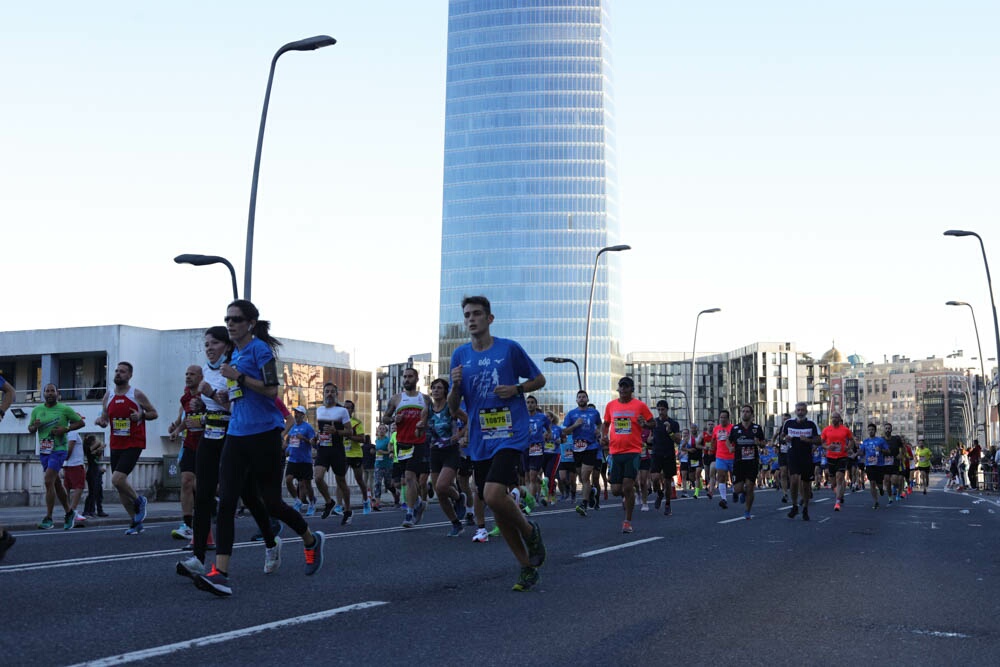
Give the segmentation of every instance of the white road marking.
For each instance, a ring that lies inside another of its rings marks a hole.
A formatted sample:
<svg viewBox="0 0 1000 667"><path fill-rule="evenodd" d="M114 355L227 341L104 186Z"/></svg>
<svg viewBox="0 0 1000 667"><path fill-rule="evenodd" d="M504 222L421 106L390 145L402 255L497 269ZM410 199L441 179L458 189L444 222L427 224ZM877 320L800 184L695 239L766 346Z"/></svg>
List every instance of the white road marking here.
<svg viewBox="0 0 1000 667"><path fill-rule="evenodd" d="M818 523L823 523L830 520L832 518L830 517L826 517L818 521Z"/></svg>
<svg viewBox="0 0 1000 667"><path fill-rule="evenodd" d="M966 634L953 632L934 631L930 630L911 629L910 632L921 635L925 635L934 637L949 638L968 638L971 636Z"/></svg>
<svg viewBox="0 0 1000 667"><path fill-rule="evenodd" d="M719 524L725 524L732 523L740 521L746 521L746 518L742 516L731 519L724 520L716 522Z"/></svg>
<svg viewBox="0 0 1000 667"><path fill-rule="evenodd" d="M931 529L934 530L939 529L936 523L937 522L931 522Z"/></svg>
<svg viewBox="0 0 1000 667"><path fill-rule="evenodd" d="M575 556L578 558L585 558L602 554L618 550L632 547L659 540L665 539L661 536L648 538L614 546L582 553Z"/></svg>
<svg viewBox="0 0 1000 667"><path fill-rule="evenodd" d="M119 532L123 535L128 528L125 524L108 527L77 527L67 531L62 529L17 531L11 533L19 539L25 538L62 535L60 536L81 535L108 532ZM144 532L160 528L170 528L171 524L163 522L144 526Z"/></svg>
<svg viewBox="0 0 1000 667"><path fill-rule="evenodd" d="M388 603L383 601L367 601L314 613L235 630L164 645L142 650L110 656L74 665L73 667L102 667L125 664L171 654L188 649L205 647L288 626L323 620L339 614L381 606Z"/></svg>

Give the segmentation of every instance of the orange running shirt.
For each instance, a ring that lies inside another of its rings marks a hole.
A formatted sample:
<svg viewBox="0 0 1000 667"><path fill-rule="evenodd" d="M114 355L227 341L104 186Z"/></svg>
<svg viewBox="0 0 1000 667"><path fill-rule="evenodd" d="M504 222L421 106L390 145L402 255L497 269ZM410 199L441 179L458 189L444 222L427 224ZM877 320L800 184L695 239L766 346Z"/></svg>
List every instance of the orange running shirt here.
<svg viewBox="0 0 1000 667"><path fill-rule="evenodd" d="M823 429L821 436L826 448L827 459L839 459L847 456L847 441L853 437L851 430L842 424L839 426L829 425Z"/></svg>
<svg viewBox="0 0 1000 667"><path fill-rule="evenodd" d="M638 422L639 416L648 421L653 421L653 416L647 405L638 399L634 398L627 403L622 403L619 398L607 404L604 415L604 422L609 425L610 454L641 453L642 449L642 429Z"/></svg>

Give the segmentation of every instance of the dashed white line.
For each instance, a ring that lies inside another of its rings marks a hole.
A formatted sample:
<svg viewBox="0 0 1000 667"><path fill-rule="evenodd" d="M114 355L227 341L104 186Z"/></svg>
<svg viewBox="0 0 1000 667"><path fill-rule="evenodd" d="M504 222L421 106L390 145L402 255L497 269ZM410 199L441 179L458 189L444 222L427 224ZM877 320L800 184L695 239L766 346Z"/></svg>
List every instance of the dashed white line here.
<svg viewBox="0 0 1000 667"><path fill-rule="evenodd" d="M323 620L339 614L371 608L388 604L383 601L367 601L314 613L221 633L201 637L142 650L110 656L87 662L77 664L72 667L104 667L124 664L171 654L187 649L205 647L288 626Z"/></svg>
<svg viewBox="0 0 1000 667"><path fill-rule="evenodd" d="M576 555L577 558L586 558L618 550L632 547L647 543L664 539L661 535L657 537L648 538L614 546L586 552Z"/></svg>

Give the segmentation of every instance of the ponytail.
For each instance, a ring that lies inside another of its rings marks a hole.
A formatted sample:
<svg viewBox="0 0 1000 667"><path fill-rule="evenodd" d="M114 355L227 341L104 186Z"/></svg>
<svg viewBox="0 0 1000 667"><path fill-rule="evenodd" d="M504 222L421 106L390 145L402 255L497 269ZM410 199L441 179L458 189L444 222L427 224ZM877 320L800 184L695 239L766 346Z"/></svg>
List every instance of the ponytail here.
<svg viewBox="0 0 1000 667"><path fill-rule="evenodd" d="M231 302L228 307L237 307L243 314L247 318L256 322L252 332L254 336L264 342L274 352L276 348L282 345L281 341L270 335L270 322L265 320L261 320L259 316L259 311L253 303L244 299L238 299Z"/></svg>

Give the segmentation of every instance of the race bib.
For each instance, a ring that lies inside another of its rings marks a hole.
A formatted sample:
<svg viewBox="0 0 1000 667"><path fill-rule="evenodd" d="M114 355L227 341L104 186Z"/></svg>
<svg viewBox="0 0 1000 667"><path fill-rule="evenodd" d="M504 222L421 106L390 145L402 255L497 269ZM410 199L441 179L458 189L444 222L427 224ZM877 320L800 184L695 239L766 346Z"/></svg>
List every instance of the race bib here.
<svg viewBox="0 0 1000 667"><path fill-rule="evenodd" d="M353 447L354 442L348 439L344 439L344 446L345 452L351 452Z"/></svg>
<svg viewBox="0 0 1000 667"><path fill-rule="evenodd" d="M586 450L590 443L586 441L582 440L574 440L573 447L573 452L582 452Z"/></svg>
<svg viewBox="0 0 1000 667"><path fill-rule="evenodd" d="M544 450L546 453L555 452L556 450L556 443L552 442L546 442L544 446Z"/></svg>
<svg viewBox="0 0 1000 667"><path fill-rule="evenodd" d="M242 398L244 394L243 390L236 381L237 380L228 379L226 383L229 399L231 402Z"/></svg>
<svg viewBox="0 0 1000 667"><path fill-rule="evenodd" d="M894 457L887 455L885 455L883 461L885 466L890 466L894 465Z"/></svg>
<svg viewBox="0 0 1000 667"><path fill-rule="evenodd" d="M827 448L829 452L834 453L839 453L841 450L841 443L830 443Z"/></svg>
<svg viewBox="0 0 1000 667"><path fill-rule="evenodd" d="M498 408L487 408L480 410L478 418L483 439L513 438L512 419L509 407L500 407Z"/></svg>
<svg viewBox="0 0 1000 667"><path fill-rule="evenodd" d="M40 439L39 444L39 450L40 454L50 454L53 450L54 445L54 441L51 439L45 438L47 439Z"/></svg>
<svg viewBox="0 0 1000 667"><path fill-rule="evenodd" d="M398 461L408 460L408 459L412 458L414 451L413 447L403 449L399 449L397 457Z"/></svg>
<svg viewBox="0 0 1000 667"><path fill-rule="evenodd" d="M205 429L203 437L210 440L223 440L226 434L230 415L225 413L211 412L206 415Z"/></svg>
<svg viewBox="0 0 1000 667"><path fill-rule="evenodd" d="M876 465L877 463L877 455L873 454L869 455L866 459L866 464L869 465Z"/></svg>
<svg viewBox="0 0 1000 667"><path fill-rule="evenodd" d="M780 448L779 449L780 453L787 454L789 450L789 446L787 442L780 444Z"/></svg>
<svg viewBox="0 0 1000 667"><path fill-rule="evenodd" d="M540 443L534 443L529 445L529 456L541 456L543 453L543 445Z"/></svg>
<svg viewBox="0 0 1000 667"><path fill-rule="evenodd" d="M632 431L632 422L630 418L616 417L614 420L615 433L620 434L630 434Z"/></svg>
<svg viewBox="0 0 1000 667"><path fill-rule="evenodd" d="M127 437L130 435L131 421L129 418L113 418L111 423L112 429L112 435Z"/></svg>
<svg viewBox="0 0 1000 667"><path fill-rule="evenodd" d="M753 460L755 457L755 447L751 446L742 446L742 460Z"/></svg>
<svg viewBox="0 0 1000 667"><path fill-rule="evenodd" d="M332 442L331 435L328 433L320 433L318 436L318 446L322 447L327 446L331 446Z"/></svg>
<svg viewBox="0 0 1000 667"><path fill-rule="evenodd" d="M291 436L289 439L289 446L298 448L302 439L298 436Z"/></svg>

